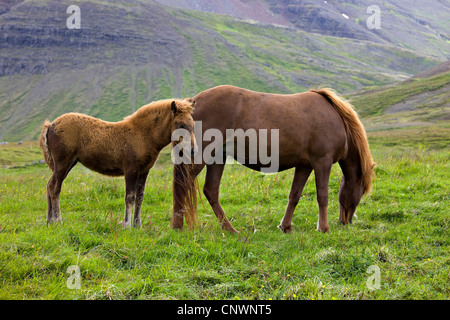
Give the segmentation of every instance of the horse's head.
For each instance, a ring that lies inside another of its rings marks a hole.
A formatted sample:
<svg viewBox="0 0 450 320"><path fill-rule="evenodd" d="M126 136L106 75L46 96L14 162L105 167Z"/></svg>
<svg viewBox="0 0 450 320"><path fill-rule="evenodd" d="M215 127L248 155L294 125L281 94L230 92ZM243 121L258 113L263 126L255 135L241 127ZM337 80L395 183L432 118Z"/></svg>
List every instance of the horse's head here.
<svg viewBox="0 0 450 320"><path fill-rule="evenodd" d="M343 177L341 182L341 186L339 194L340 209L339 222L345 225L351 223L357 207L361 199L364 194L364 187L362 183L355 181L346 181L345 177Z"/></svg>
<svg viewBox="0 0 450 320"><path fill-rule="evenodd" d="M194 133L194 120L192 116L193 106L192 102L189 100L179 100L171 102L171 109L173 113L174 117L173 119L172 136L173 145L178 147L184 151L189 151L188 154L192 157L197 153L198 149Z"/></svg>

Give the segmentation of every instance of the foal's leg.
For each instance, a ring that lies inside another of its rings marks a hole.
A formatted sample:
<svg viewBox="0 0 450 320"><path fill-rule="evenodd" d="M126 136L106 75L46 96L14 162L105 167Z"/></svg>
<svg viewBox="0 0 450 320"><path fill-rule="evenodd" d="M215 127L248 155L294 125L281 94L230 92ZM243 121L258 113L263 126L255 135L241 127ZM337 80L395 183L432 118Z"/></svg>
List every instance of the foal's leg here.
<svg viewBox="0 0 450 320"><path fill-rule="evenodd" d="M317 199L319 207L319 219L317 227L317 231L324 232L329 231L329 227L327 214L328 200L328 186L332 163L331 161L322 161L314 166L316 185Z"/></svg>
<svg viewBox="0 0 450 320"><path fill-rule="evenodd" d="M52 198L49 194L53 192L54 178L54 172L47 183L47 224L53 223L53 207Z"/></svg>
<svg viewBox="0 0 450 320"><path fill-rule="evenodd" d="M138 174L137 172L133 170L129 170L129 171L125 173L126 192L125 197L125 214L123 224L124 227L127 228L131 226L131 214L136 201L136 192L137 186Z"/></svg>
<svg viewBox="0 0 450 320"><path fill-rule="evenodd" d="M294 178L289 196L289 200L287 208L284 216L278 228L285 233L289 233L293 231L291 227L293 214L301 196L303 189L312 170L312 168L298 167L295 170Z"/></svg>
<svg viewBox="0 0 450 320"><path fill-rule="evenodd" d="M54 222L61 222L61 215L60 211L59 198L63 181L67 176L70 171L76 163L76 161L72 162L68 162L62 165L56 165L53 173L47 185L47 224L50 224Z"/></svg>
<svg viewBox="0 0 450 320"><path fill-rule="evenodd" d="M220 183L224 168L225 164L213 164L207 166L207 171L203 191L214 212L222 226L222 228L228 231L233 233L237 233L237 232L228 220L219 202L219 191Z"/></svg>
<svg viewBox="0 0 450 320"><path fill-rule="evenodd" d="M149 172L145 172L147 173L140 174L137 181L137 195L134 214L133 222L133 226L137 228L141 228L141 216L140 218L141 210L141 206L143 201L145 186L146 180Z"/></svg>

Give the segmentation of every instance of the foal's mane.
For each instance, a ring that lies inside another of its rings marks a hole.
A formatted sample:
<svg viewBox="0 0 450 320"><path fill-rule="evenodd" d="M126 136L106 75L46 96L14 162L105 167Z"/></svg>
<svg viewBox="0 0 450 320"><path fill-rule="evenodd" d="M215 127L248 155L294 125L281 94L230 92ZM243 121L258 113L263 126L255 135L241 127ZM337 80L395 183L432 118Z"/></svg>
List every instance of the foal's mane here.
<svg viewBox="0 0 450 320"><path fill-rule="evenodd" d="M135 118L139 118L143 117L154 116L165 113L171 112L171 105L173 101L175 101L178 111L182 113L192 113L193 109L193 106L191 102L185 99L164 99L162 100L154 101L148 104L143 106L136 111L131 115L124 118L124 120L129 120Z"/></svg>

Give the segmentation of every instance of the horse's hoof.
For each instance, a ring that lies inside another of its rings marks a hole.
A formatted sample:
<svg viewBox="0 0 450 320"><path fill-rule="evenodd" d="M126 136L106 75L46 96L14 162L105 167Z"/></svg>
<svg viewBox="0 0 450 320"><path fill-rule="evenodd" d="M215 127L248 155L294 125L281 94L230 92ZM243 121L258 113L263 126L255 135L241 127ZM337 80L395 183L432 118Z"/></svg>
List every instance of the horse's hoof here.
<svg viewBox="0 0 450 320"><path fill-rule="evenodd" d="M320 227L322 226L317 226L316 232L317 231L318 231L322 233L330 232L329 231L329 226L327 225L328 226L324 226Z"/></svg>
<svg viewBox="0 0 450 320"><path fill-rule="evenodd" d="M235 228L231 226L232 227L226 228L227 231L234 234L239 233Z"/></svg>
<svg viewBox="0 0 450 320"><path fill-rule="evenodd" d="M339 224L341 224L345 226L345 225L352 224L352 219L348 221L343 221L340 219L338 220Z"/></svg>
<svg viewBox="0 0 450 320"><path fill-rule="evenodd" d="M57 224L61 225L62 223L62 219L60 218L58 219L53 219L47 220L47 225Z"/></svg>
<svg viewBox="0 0 450 320"><path fill-rule="evenodd" d="M231 233L239 233L230 223L226 223L222 225L222 229L227 231Z"/></svg>
<svg viewBox="0 0 450 320"><path fill-rule="evenodd" d="M292 226L289 226L285 227L280 224L279 226L278 224L278 228L284 233L292 233Z"/></svg>

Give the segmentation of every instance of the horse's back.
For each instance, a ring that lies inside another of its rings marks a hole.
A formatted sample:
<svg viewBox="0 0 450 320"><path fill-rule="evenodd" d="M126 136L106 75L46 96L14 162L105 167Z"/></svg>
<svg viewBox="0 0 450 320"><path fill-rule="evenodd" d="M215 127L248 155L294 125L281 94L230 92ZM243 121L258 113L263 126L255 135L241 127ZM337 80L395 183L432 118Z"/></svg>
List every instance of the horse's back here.
<svg viewBox="0 0 450 320"><path fill-rule="evenodd" d="M309 92L286 95L257 92L227 85L212 88L201 93L194 97L195 104L194 119L201 120L203 131L210 128L227 129L268 129L279 129L279 155L280 167L287 168L295 166L299 163L311 163L323 158L327 158L335 162L344 156L347 151L347 136L343 121L332 105L320 94Z"/></svg>

